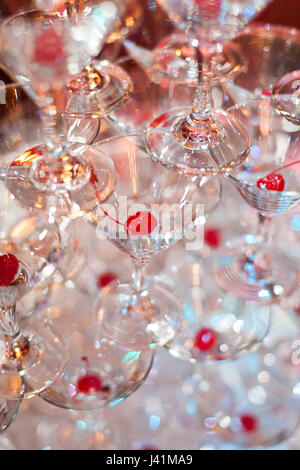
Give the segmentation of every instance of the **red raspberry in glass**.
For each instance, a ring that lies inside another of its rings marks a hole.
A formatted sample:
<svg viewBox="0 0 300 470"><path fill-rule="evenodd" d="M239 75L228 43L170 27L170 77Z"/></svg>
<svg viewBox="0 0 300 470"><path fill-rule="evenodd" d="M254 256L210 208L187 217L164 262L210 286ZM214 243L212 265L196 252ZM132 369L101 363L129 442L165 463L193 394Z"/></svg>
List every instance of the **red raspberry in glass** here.
<svg viewBox="0 0 300 470"><path fill-rule="evenodd" d="M17 257L12 254L5 254L1 256L0 257L0 286L2 287L6 287L11 285L15 278L18 272L19 268L19 263Z"/></svg>
<svg viewBox="0 0 300 470"><path fill-rule="evenodd" d="M258 421L256 417L252 415L248 414L244 414L240 416L240 420L242 425L242 430L247 433L251 433L256 431L258 428Z"/></svg>
<svg viewBox="0 0 300 470"><path fill-rule="evenodd" d="M105 272L99 275L97 284L98 286L98 288L103 288L112 283L112 282L116 282L118 279L117 275L112 272L108 272Z"/></svg>
<svg viewBox="0 0 300 470"><path fill-rule="evenodd" d="M198 348L201 352L207 352L213 349L216 344L217 340L217 335L215 331L211 329L207 328L202 329L197 332L194 342L194 346Z"/></svg>
<svg viewBox="0 0 300 470"><path fill-rule="evenodd" d="M285 184L284 178L279 174L272 174L265 176L267 177L262 178L257 181L257 187L260 189L282 192L284 190Z"/></svg>
<svg viewBox="0 0 300 470"><path fill-rule="evenodd" d="M60 62L65 59L65 55L62 38L58 35L53 26L48 29L44 31L38 36L35 39L33 54L33 61L41 65L50 65L56 62Z"/></svg>
<svg viewBox="0 0 300 470"><path fill-rule="evenodd" d="M148 235L153 232L157 225L157 221L155 217L149 212L144 211L140 211L135 214L129 217L126 222L126 229L128 234L134 236L141 236Z"/></svg>
<svg viewBox="0 0 300 470"><path fill-rule="evenodd" d="M210 247L214 249L217 249L221 244L221 233L219 229L215 228L209 228L205 230L204 236L204 240L206 244Z"/></svg>

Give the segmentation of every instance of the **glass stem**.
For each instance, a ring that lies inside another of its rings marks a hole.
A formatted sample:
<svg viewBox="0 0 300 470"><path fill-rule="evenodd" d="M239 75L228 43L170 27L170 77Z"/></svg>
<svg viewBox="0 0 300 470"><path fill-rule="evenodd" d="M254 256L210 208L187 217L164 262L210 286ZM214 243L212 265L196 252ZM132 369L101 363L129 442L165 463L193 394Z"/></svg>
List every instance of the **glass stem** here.
<svg viewBox="0 0 300 470"><path fill-rule="evenodd" d="M198 84L195 92L192 110L188 118L189 124L201 126L205 123L210 120L212 108L212 79L216 53L210 53L206 50L201 51L200 47L196 47L195 50L197 62L198 74Z"/></svg>
<svg viewBox="0 0 300 470"><path fill-rule="evenodd" d="M140 259L132 258L133 266L133 284L134 290L138 293L144 292L146 287L146 283L147 275L146 277L149 260L145 258Z"/></svg>
<svg viewBox="0 0 300 470"><path fill-rule="evenodd" d="M271 243L272 237L272 233L271 229L272 225L272 218L267 216L265 216L260 213L259 212L258 218L257 237L261 240L264 247L266 247Z"/></svg>
<svg viewBox="0 0 300 470"><path fill-rule="evenodd" d="M20 329L17 322L16 317L16 307L17 306L13 305L12 306L8 306L0 308L0 326L5 337L9 337L13 340L17 338L18 337L20 333Z"/></svg>
<svg viewBox="0 0 300 470"><path fill-rule="evenodd" d="M43 112L42 118L43 122L43 126L45 141L51 156L51 150L53 151L57 148L61 148L61 139L65 133L65 126L63 114L65 107L65 96L63 84L59 83L56 83L51 86L51 90L47 90L44 96L40 96L40 99L45 103L42 110ZM49 96L51 96L51 103L49 103Z"/></svg>
<svg viewBox="0 0 300 470"><path fill-rule="evenodd" d="M2 330L5 340L5 354L8 359L20 359L28 351L29 347L29 343L27 339L22 337L18 323L16 317L16 305L11 305L0 308L0 327Z"/></svg>

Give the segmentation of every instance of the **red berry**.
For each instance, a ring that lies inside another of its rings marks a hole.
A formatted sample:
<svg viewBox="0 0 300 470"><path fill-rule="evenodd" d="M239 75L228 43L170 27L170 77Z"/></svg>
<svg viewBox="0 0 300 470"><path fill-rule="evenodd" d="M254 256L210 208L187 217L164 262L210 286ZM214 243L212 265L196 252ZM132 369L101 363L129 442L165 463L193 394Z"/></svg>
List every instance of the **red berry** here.
<svg viewBox="0 0 300 470"><path fill-rule="evenodd" d="M264 189L269 190L276 191L280 192L284 190L285 184L284 178L279 174L270 174L265 177L258 180L257 183L257 187L260 189Z"/></svg>
<svg viewBox="0 0 300 470"><path fill-rule="evenodd" d="M104 273L99 275L97 284L98 286L98 288L103 288L112 283L112 282L116 282L118 279L118 278L114 273L110 272L106 272Z"/></svg>
<svg viewBox="0 0 300 470"><path fill-rule="evenodd" d="M102 388L103 387L101 379L96 375L85 375L78 379L77 386L77 388L80 393L89 394L93 394L99 392Z"/></svg>
<svg viewBox="0 0 300 470"><path fill-rule="evenodd" d="M204 239L206 244L210 247L215 249L219 247L221 244L221 233L219 229L214 229L213 228L205 230Z"/></svg>
<svg viewBox="0 0 300 470"><path fill-rule="evenodd" d="M143 236L144 235L148 235L153 232L157 225L157 221L155 217L149 212L143 211L138 211L135 215L131 216L127 219L126 226L127 231L129 235L135 236L139 235Z"/></svg>
<svg viewBox="0 0 300 470"><path fill-rule="evenodd" d="M148 451L153 450L159 450L155 447L151 447L145 446L140 449L142 450L150 450Z"/></svg>
<svg viewBox="0 0 300 470"><path fill-rule="evenodd" d="M252 415L249 415L245 414L240 416L240 420L242 425L242 428L244 432L251 433L256 431L258 427L258 421L256 417Z"/></svg>
<svg viewBox="0 0 300 470"><path fill-rule="evenodd" d="M217 339L217 335L214 330L206 328L204 328L199 331L198 332L195 338L194 343L195 347L196 347L202 352L206 352L210 350L215 346Z"/></svg>
<svg viewBox="0 0 300 470"><path fill-rule="evenodd" d="M18 260L14 255L10 254L5 254L1 256L0 257L0 286L10 286L11 284L14 280L18 272L19 268L19 264Z"/></svg>
<svg viewBox="0 0 300 470"><path fill-rule="evenodd" d="M55 62L59 62L65 59L65 53L63 47L63 42L61 37L57 33L53 27L51 27L44 31L38 36L35 39L34 49L33 54L33 60L37 63L43 65L50 65Z"/></svg>

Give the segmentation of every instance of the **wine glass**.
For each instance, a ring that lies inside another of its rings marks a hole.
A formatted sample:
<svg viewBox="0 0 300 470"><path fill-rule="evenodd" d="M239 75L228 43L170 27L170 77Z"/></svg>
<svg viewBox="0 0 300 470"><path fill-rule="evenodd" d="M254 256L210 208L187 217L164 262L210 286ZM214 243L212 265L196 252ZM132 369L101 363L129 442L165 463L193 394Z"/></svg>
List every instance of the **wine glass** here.
<svg viewBox="0 0 300 470"><path fill-rule="evenodd" d="M228 172L241 164L248 154L249 148L249 137L245 128L236 118L223 111L212 111L211 98L211 78L215 67L216 55L225 41L232 38L264 7L268 4L270 0L247 0L243 1L227 0L197 0L193 1L161 0L161 4L168 14L181 28L185 29L189 42L195 49L198 68L198 84L192 109L185 108L172 110L163 114L153 121L148 130L148 146L153 157L168 167L173 167L178 171L192 175L207 174L215 171L222 172ZM214 169L210 166L213 159Z"/></svg>
<svg viewBox="0 0 300 470"><path fill-rule="evenodd" d="M49 387L40 394L43 399L56 406L75 410L93 410L107 406L111 407L122 401L130 395L144 382L152 365L153 352L149 350L141 351L136 347L129 348L124 345L116 343L105 337L103 330L95 325L94 314L94 308L95 296L82 292L68 281L66 284L55 290L44 310L44 314L51 324L62 332L66 342L69 358L60 377Z"/></svg>
<svg viewBox="0 0 300 470"><path fill-rule="evenodd" d="M227 259L220 268L217 275L218 281L223 288L235 296L261 303L271 303L291 294L296 285L296 268L292 259L272 243L272 218L286 212L300 203L299 166L299 128L280 117L273 108L271 100L258 98L241 105L231 108L229 112L238 117L247 127L251 134L251 147L249 156L242 168L227 176L230 181L237 189L245 201L259 213L259 226L256 236L247 235L244 239L233 240L227 254Z"/></svg>
<svg viewBox="0 0 300 470"><path fill-rule="evenodd" d="M235 102L234 104L251 99L252 94L263 96L270 96L270 91L273 84L283 75L292 72L298 68L300 56L300 38L299 29L269 24L258 24L248 25L233 41L241 50L247 62L247 70L240 74L231 82L226 82L222 85Z"/></svg>
<svg viewBox="0 0 300 470"><path fill-rule="evenodd" d="M130 347L141 348L155 348L166 344L176 333L180 327L182 312L181 303L172 290L163 283L147 282L146 276L147 266L152 255L167 249L185 236L197 243L202 236L202 226L208 213L213 210L219 201L220 193L220 178L202 177L188 178L184 175L179 175L154 162L147 153L144 141L144 134L133 134L108 139L92 146L95 160L100 152L106 152L112 159L116 168L116 184L114 192L102 208L88 217L97 229L98 236L107 238L120 249L131 256L133 263L133 284L120 285L105 292L101 292L96 308L97 320L105 332L105 336Z"/></svg>
<svg viewBox="0 0 300 470"><path fill-rule="evenodd" d="M276 81L273 86L271 92L271 98L275 108L279 113L281 115L296 125L300 125L300 70L296 70L292 72L287 74L286 74Z"/></svg>
<svg viewBox="0 0 300 470"><path fill-rule="evenodd" d="M28 316L27 312L22 312L19 316L16 311L17 303L36 286L40 284L44 286L51 284L59 266L64 271L71 265L74 252L71 241L72 233L72 226L68 219L62 219L59 224L49 217L44 219L30 215L17 204L15 198L10 195L1 181L0 186L1 201L0 218L0 323L1 331L0 344L1 356L0 379L0 397L17 400L26 398L30 398L39 393L59 377L66 360L66 353L64 344L59 334L44 321L42 317L37 314Z"/></svg>
<svg viewBox="0 0 300 470"><path fill-rule="evenodd" d="M246 302L229 294L218 285L215 278L215 265L218 258L213 249L208 255L207 244L202 251L203 256L194 253L184 252L183 247L178 245L166 261L166 267L158 277L162 276L168 278L183 300L184 310L184 316L181 329L175 337L166 346L172 356L194 363L199 362L232 360L254 349L262 341L269 331L271 316L270 306L260 306ZM222 202L219 208L222 212Z"/></svg>
<svg viewBox="0 0 300 470"><path fill-rule="evenodd" d="M86 65L81 73L72 78L67 85L67 89L68 93L66 107L66 114L69 116L84 117L88 116L97 117L102 117L125 104L130 97L133 91L133 85L130 77L121 67L106 60L94 60ZM102 27L105 32L103 39L109 44L121 39L125 35L129 34L141 23L143 14L141 6L137 0L84 0L77 5L66 1L62 2L58 11L59 16L69 18L70 21L84 22L86 17L92 14L96 18L103 23ZM111 27L107 27L110 20L111 22Z"/></svg>
<svg viewBox="0 0 300 470"><path fill-rule="evenodd" d="M33 150L28 146L26 155L19 155L7 171L8 186L12 193L24 207L61 214L70 213L77 215L99 203L100 195L104 200L113 188L113 170L110 160L99 162L100 167L90 164L87 146L67 143L62 139L64 123L62 116L65 111L65 82L85 65L89 58L102 43L105 34L102 23L99 25L91 13L80 26L72 24L55 15L48 15L38 10L31 10L17 15L7 20L2 24L0 33L2 38L1 59L7 69L22 83L28 84L28 77L38 103L42 107L43 139ZM20 39L24 43L23 54L13 45ZM93 188L97 187L97 197Z"/></svg>
<svg viewBox="0 0 300 470"><path fill-rule="evenodd" d="M211 364L205 364L195 370L193 375L185 380L182 386L182 397L187 406L193 404L193 410L198 419L199 430L204 430L208 435L220 437L227 442L232 442L242 448L249 448L274 445L285 440L294 432L299 422L299 398L295 387L293 393L289 381L285 381L289 375L282 367L278 367L277 356L277 346L270 347L262 346L256 353L252 353L232 363L226 362Z"/></svg>

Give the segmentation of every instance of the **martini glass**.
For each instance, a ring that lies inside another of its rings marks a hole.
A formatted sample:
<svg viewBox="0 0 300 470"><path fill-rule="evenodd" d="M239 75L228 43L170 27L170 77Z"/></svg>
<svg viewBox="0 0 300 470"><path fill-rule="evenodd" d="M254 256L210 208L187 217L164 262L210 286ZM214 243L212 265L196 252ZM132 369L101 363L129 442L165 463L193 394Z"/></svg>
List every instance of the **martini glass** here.
<svg viewBox="0 0 300 470"><path fill-rule="evenodd" d="M202 257L184 251L182 246L177 245L166 261L166 267L158 277L162 276L168 278L183 300L184 310L184 316L181 329L172 341L167 344L167 348L172 356L194 363L199 362L232 360L245 354L257 347L268 333L271 319L271 312L269 306L253 304L237 298L223 290L217 283L215 277L215 267L217 254L212 253L208 254L207 245L202 251Z"/></svg>
<svg viewBox="0 0 300 470"><path fill-rule="evenodd" d="M299 68L300 52L300 37L299 30L290 27L267 24L251 24L244 29L233 41L241 50L247 61L247 71L238 75L231 84L231 82L223 83L223 87L236 103L243 102L251 98L252 94L263 96L270 96L273 84L284 75L292 72Z"/></svg>
<svg viewBox="0 0 300 470"><path fill-rule="evenodd" d="M54 327L58 327L64 334L69 355L69 359L65 365L63 372L55 383L40 394L43 399L56 406L75 410L93 410L104 407L116 405L130 395L144 382L152 365L153 352L149 350L141 351L136 347L129 348L119 343L115 343L105 336L103 329L96 326L94 318L94 308L95 296L81 292L71 284L67 283L54 291L44 311L45 315ZM100 422L100 415L97 420Z"/></svg>
<svg viewBox="0 0 300 470"><path fill-rule="evenodd" d="M43 129L43 144L34 149L27 147L26 153L18 156L7 172L8 188L24 207L61 214L70 213L77 215L82 210L87 210L99 203L100 195L104 200L113 188L113 170L109 159L101 163L101 167L91 166L88 155L88 148L84 145L71 144L62 139L64 123L63 115L65 111L65 83L72 75L76 74L101 45L105 35L105 28L95 18L92 13L79 25L68 22L56 15L51 14L47 15L39 10L31 10L10 18L3 23L1 29L2 46L1 51L1 59L5 66L19 82L27 84L30 78L30 86L42 111ZM22 55L14 45L17 40L22 40L24 46ZM107 18L108 28L113 20L115 9ZM95 185L97 189L97 197L94 190ZM91 181L97 180L94 186Z"/></svg>
<svg viewBox="0 0 300 470"><path fill-rule="evenodd" d="M271 98L275 108L278 113L296 125L300 125L300 70L297 70L283 76L273 85Z"/></svg>
<svg viewBox="0 0 300 470"><path fill-rule="evenodd" d="M262 346L257 353L252 353L232 363L228 362L217 364L206 364L195 370L193 376L186 379L182 387L182 396L186 403L193 403L195 413L202 425L202 429L209 435L220 437L228 442L232 442L242 448L252 448L258 446L267 446L276 444L285 440L294 432L299 422L299 398L296 393L291 393L290 381L286 379L291 375L278 365L277 356L279 344L271 348Z"/></svg>
<svg viewBox="0 0 300 470"><path fill-rule="evenodd" d="M72 229L68 219L60 220L59 224L49 217L44 219L30 215L17 204L15 199L6 190L2 181L0 190L2 203L0 213L0 321L1 332L0 345L1 354L0 379L0 397L17 400L26 398L30 398L39 393L57 379L61 372L66 360L65 348L60 336L38 315L27 316L24 311L19 315L16 308L17 304L39 284L46 286L51 284L59 266L63 269L71 265L73 254L71 241Z"/></svg>
<svg viewBox="0 0 300 470"><path fill-rule="evenodd" d="M133 92L133 85L129 75L120 67L106 60L89 61L82 72L74 77L69 82L67 88L68 93L66 107L66 115L74 117L102 117L125 104ZM85 0L77 4L64 1L60 2L57 12L61 18L68 18L72 21L84 22L86 17L92 15L102 22L102 28L105 32L105 41L110 44L120 39L131 32L142 22L142 8L137 0L116 0L112 1L102 0ZM106 26L110 20L112 24L110 28ZM96 57L100 51L99 47L97 51Z"/></svg>
<svg viewBox="0 0 300 470"><path fill-rule="evenodd" d="M216 55L225 41L232 38L264 7L268 4L268 0L257 1L203 0L178 2L177 0L162 0L161 3L169 15L181 28L185 29L189 42L195 49L198 67L198 83L192 108L175 109L163 114L153 121L148 130L148 146L154 159L169 167L173 167L178 171L193 175L205 174L215 172L228 172L241 164L248 154L249 148L249 140L247 132L243 125L234 117L222 111L218 112L212 111L211 98L211 80L216 63ZM212 158L214 162L213 169L211 165Z"/></svg>
<svg viewBox="0 0 300 470"><path fill-rule="evenodd" d="M259 217L259 226L256 236L247 236L243 239L236 240L227 254L227 261L221 266L217 275L218 281L225 290L238 297L260 303L271 303L291 294L296 285L296 268L292 259L272 243L272 217L278 216L295 207L300 203L299 164L299 128L280 117L274 109L270 100L264 99L256 99L237 106L228 111L239 118L251 132L251 148L249 156L242 168L227 176L243 198L250 206L257 210Z"/></svg>
<svg viewBox="0 0 300 470"><path fill-rule="evenodd" d="M133 134L112 138L92 146L96 162L98 153L104 152L110 155L116 167L116 186L114 192L103 207L89 218L97 228L98 236L107 238L121 250L129 255L133 262L133 284L123 284L101 293L96 306L97 321L105 332L105 336L130 347L143 349L160 347L174 337L181 324L182 310L181 303L174 292L163 283L147 282L146 272L148 263L152 255L166 250L184 237L188 237L197 243L197 234L202 239L203 224L208 213L213 210L219 201L220 193L220 178L202 177L188 178L155 163L147 153L143 139L145 134Z"/></svg>

